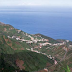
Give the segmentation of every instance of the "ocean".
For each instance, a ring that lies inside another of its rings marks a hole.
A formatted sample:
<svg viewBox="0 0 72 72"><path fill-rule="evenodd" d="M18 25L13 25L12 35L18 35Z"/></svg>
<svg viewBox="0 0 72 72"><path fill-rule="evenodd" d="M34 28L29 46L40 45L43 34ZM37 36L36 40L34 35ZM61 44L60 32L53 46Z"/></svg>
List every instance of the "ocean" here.
<svg viewBox="0 0 72 72"><path fill-rule="evenodd" d="M55 10L56 9L50 10L52 9L48 10L44 9L46 10L39 10L38 8L38 10L28 9L26 11L26 8L19 9L15 10L17 9L4 9L0 8L0 21L4 23L9 24L15 27L16 28L21 30L30 34L35 34L39 33L55 39L67 39L72 41L72 13L71 9L64 9L66 10L62 9L58 10L57 9Z"/></svg>

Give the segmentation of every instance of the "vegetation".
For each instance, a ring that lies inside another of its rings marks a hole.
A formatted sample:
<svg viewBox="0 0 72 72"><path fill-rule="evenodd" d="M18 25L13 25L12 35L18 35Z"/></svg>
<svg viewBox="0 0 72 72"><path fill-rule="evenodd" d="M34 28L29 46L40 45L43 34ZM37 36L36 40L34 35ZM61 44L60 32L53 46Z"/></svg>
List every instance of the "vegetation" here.
<svg viewBox="0 0 72 72"><path fill-rule="evenodd" d="M22 72L20 71L24 72L28 72L29 70L29 72L41 70L48 67L49 71L52 72L64 72L65 69L65 72L70 72L70 70L72 67L72 48L69 48L69 44L72 44L72 42L70 41L64 45L58 46L60 45L56 46L50 45L42 46L40 49L39 44L40 43L46 43L46 41L41 41L36 43L28 44L25 42L21 42L20 40L16 40L16 38L9 38L6 36L10 36L10 37L14 36L19 38L22 39L30 40L31 42L31 37L30 39L29 35L35 39L37 38L38 39L45 39L49 40L47 42L54 44L55 43L66 42L66 40L61 39L55 40L49 37L45 36L41 34L39 34L31 35L27 33L22 31L23 30L16 29L10 25L6 24L4 24L0 22L0 72L2 71L3 72L17 72L15 71ZM43 54L29 51L26 50L28 49L32 49L30 48L34 48L34 50L36 50L40 52L45 53L48 55L50 55L55 58L56 61L57 59L57 62L60 62L56 65L54 65L54 60L51 59L44 55ZM61 63L62 65L62 66L60 65Z"/></svg>
<svg viewBox="0 0 72 72"><path fill-rule="evenodd" d="M66 71L64 72L71 72L68 65L67 64L67 70L66 68L62 68Z"/></svg>
<svg viewBox="0 0 72 72"><path fill-rule="evenodd" d="M45 56L44 55L35 53L36 52L27 51L23 50L25 51L15 53L13 54L5 54L1 53L0 57L1 55L0 59L1 57L2 61L0 61L0 63L2 63L4 64L0 64L1 67L2 68L2 66L1 65L5 65L3 67L4 69L5 67L5 69L9 67L9 66L15 70L15 69L19 69L16 64L16 60L18 59L24 61L23 67L24 65L25 69L25 70L31 72L29 71L33 72L31 71L36 71L40 69L44 69L42 68L46 67L46 65L48 62L52 64L54 63L53 60L51 60ZM8 65L8 66L7 67L7 65Z"/></svg>

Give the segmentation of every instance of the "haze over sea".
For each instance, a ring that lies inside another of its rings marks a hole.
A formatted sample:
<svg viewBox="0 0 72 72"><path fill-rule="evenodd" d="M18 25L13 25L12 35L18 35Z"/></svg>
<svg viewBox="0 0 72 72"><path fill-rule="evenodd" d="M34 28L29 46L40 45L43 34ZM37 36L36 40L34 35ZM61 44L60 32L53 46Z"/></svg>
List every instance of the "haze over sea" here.
<svg viewBox="0 0 72 72"><path fill-rule="evenodd" d="M41 33L41 34L51 37L55 39L67 39L72 41L72 9L70 8L54 8L38 7L12 7L6 8L8 7L4 8L6 7L0 7L0 21L5 23L8 24L9 24L15 27L15 28L23 30L23 31L28 33L31 34Z"/></svg>

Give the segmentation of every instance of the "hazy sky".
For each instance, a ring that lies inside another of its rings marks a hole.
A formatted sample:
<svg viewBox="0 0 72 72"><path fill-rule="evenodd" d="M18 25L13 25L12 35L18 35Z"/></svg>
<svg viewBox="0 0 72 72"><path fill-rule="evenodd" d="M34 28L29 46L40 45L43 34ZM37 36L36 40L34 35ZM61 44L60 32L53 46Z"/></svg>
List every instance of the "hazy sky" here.
<svg viewBox="0 0 72 72"><path fill-rule="evenodd" d="M66 7L72 7L72 0L0 0L0 6L24 6L22 5L29 6L46 6L51 7L51 6L55 7L53 6Z"/></svg>

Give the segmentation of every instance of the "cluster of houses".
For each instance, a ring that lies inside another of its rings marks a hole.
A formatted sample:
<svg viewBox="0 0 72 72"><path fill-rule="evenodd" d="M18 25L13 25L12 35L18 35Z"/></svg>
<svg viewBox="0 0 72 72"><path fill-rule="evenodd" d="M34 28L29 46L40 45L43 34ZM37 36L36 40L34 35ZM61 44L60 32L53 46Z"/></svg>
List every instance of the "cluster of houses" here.
<svg viewBox="0 0 72 72"><path fill-rule="evenodd" d="M29 44L33 43L37 43L39 40L39 42L42 41L48 41L48 39L43 39L45 38L39 39L35 38L34 40L34 36L33 38L30 34L29 36L26 32L26 36L30 38L32 40L21 39L20 37L16 36L11 36L13 37L8 36L8 38L17 39L15 40L20 40L22 42L31 43ZM20 31L22 30L18 30L18 34Z"/></svg>
<svg viewBox="0 0 72 72"><path fill-rule="evenodd" d="M38 43L40 45L36 47L39 48L43 47L41 46L52 45L63 45L65 43L62 43L52 44L48 42L48 39L44 39L44 38L39 39L35 38L35 40L30 34L29 36L26 32L26 36L30 37L32 39L30 40L21 39L20 37L16 36L11 36L13 37L8 36L8 38L10 38L18 40L22 42L31 43L29 44L33 43L37 43L38 41L47 41L44 43ZM37 53L40 53L47 56L48 58L53 59L55 64L57 64L57 61L54 59L55 58L50 55L48 55L45 53L40 52L36 50L33 50L33 48L29 49L27 48L25 49L30 50ZM19 30L18 33L20 32Z"/></svg>
<svg viewBox="0 0 72 72"><path fill-rule="evenodd" d="M59 43L53 44L54 46L63 45L66 43L64 41L63 43Z"/></svg>
<svg viewBox="0 0 72 72"><path fill-rule="evenodd" d="M52 45L51 43L47 42L43 43L39 43L40 46Z"/></svg>
<svg viewBox="0 0 72 72"><path fill-rule="evenodd" d="M49 43L49 40L47 39L42 38L40 35L36 36L31 35L26 33L23 34L31 39L29 40L27 40L23 38L22 40L20 37L21 36L11 36L13 37L8 36L8 38L10 38L18 40L22 42L25 42L29 44L36 43L38 43L39 44L36 46L33 47L35 48L43 48L41 47L49 45L54 46L58 46L63 45L67 42L69 42L69 40L66 40L66 42L58 43L54 43L56 44ZM22 32L20 31L22 30L18 30L18 33ZM40 37L40 39L36 38L39 37ZM43 43L41 43L41 42L45 42ZM72 47L72 45L69 46ZM39 43L37 42L40 42L40 43Z"/></svg>
<svg viewBox="0 0 72 72"><path fill-rule="evenodd" d="M72 47L72 45L69 45L69 47Z"/></svg>
<svg viewBox="0 0 72 72"><path fill-rule="evenodd" d="M50 40L46 39L45 39L40 36L42 38L40 39L36 38L38 37L35 38L30 35L26 33L25 36L29 37L30 39L31 40L21 39L20 36L11 36L13 37L8 36L8 38L10 38L18 40L22 42L25 42L29 44L36 43L37 43L39 44L36 46L33 47L35 48L42 48L43 46L52 45L50 46L55 46L64 45L65 43L66 42L61 43L57 43L53 44L48 42ZM40 43L37 42L42 42L43 41L45 43ZM18 34L20 31L22 30L18 30ZM68 39L67 42L69 42ZM45 42L45 41L46 41L47 42ZM37 51L36 50L36 52L37 52Z"/></svg>
<svg viewBox="0 0 72 72"><path fill-rule="evenodd" d="M49 45L55 46L64 45L65 43L66 42L61 43L51 44L53 43L46 42L44 43L39 43L40 46L44 46Z"/></svg>

